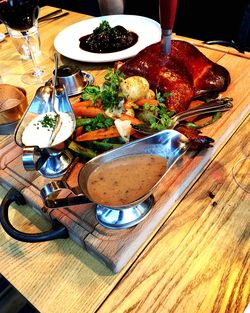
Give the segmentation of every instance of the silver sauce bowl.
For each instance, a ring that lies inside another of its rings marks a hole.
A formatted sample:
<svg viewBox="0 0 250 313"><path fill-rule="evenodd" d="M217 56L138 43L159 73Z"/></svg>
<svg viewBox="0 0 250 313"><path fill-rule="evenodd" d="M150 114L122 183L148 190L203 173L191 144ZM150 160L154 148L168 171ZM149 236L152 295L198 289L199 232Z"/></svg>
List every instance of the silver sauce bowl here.
<svg viewBox="0 0 250 313"><path fill-rule="evenodd" d="M94 80L93 76L89 73L83 71L76 66L72 65L63 65L58 68L57 75L57 84L60 85L64 85L68 96L74 96L79 94L82 93L86 86L91 85L93 84ZM54 77L54 73L53 71L53 75ZM49 81L50 85L51 81Z"/></svg>
<svg viewBox="0 0 250 313"><path fill-rule="evenodd" d="M87 205L91 203L96 203L96 218L100 224L107 228L118 229L128 228L137 224L148 215L154 203L154 199L152 194L158 185L171 169L176 162L183 156L188 149L190 144L187 138L180 133L174 130L164 130L153 135L128 143L121 147L111 150L96 157L87 162L78 175L78 186L75 191L69 187L66 181L54 181L46 185L42 188L40 193L45 205L50 208L56 208L79 204ZM167 168L165 172L155 185L142 196L134 201L127 204L112 207L97 203L91 196L88 191L87 185L88 179L92 172L105 163L111 162L116 159L123 157L145 154L158 155L164 158L167 163ZM55 196L63 189L71 190L74 196L66 199L55 199Z"/></svg>
<svg viewBox="0 0 250 313"><path fill-rule="evenodd" d="M171 175L171 169L177 162L187 151L190 145L188 140L185 136L174 130L165 130L150 136L146 137L127 144L119 148L109 151L98 156L87 162L78 175L78 187L74 190L69 187L66 181L63 180L53 181L44 186L41 191L41 196L46 206L53 209L79 204L87 208L94 207L96 211L96 219L104 227L117 230L131 227L136 225L146 218L149 214L154 204L154 198L153 193L162 180L167 175ZM95 203L89 194L87 188L87 183L89 175L98 167L104 163L114 160L121 157L142 154L156 154L165 158L168 166L165 173L153 187L140 198L126 205L118 207L109 207ZM39 242L69 237L69 230L59 221L51 218L52 229L50 230L35 234L25 233L15 228L11 223L9 216L9 208L12 202L22 205L26 203L25 199L20 192L13 188L8 191L1 204L0 221L3 228L11 237L20 241L29 242ZM57 196L63 189L67 189L67 191L71 191L74 196L66 198L58 198ZM77 190L77 194L73 192Z"/></svg>

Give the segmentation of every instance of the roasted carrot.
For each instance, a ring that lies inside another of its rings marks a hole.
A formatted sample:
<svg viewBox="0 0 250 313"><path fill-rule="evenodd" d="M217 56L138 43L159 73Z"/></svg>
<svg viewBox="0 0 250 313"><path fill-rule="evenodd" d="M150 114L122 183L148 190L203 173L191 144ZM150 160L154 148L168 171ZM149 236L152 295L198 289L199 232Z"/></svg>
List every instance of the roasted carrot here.
<svg viewBox="0 0 250 313"><path fill-rule="evenodd" d="M71 108L73 108L73 111L76 117L95 117L99 114L104 114L104 110L100 108L93 106L82 106L78 105Z"/></svg>
<svg viewBox="0 0 250 313"><path fill-rule="evenodd" d="M77 137L82 134L83 130L83 126L80 126L76 128L75 131L75 137Z"/></svg>
<svg viewBox="0 0 250 313"><path fill-rule="evenodd" d="M156 99L152 99L142 98L140 99L136 101L135 100L135 104L139 105L137 106L142 106L146 104L153 105L158 105L159 103L160 102Z"/></svg>
<svg viewBox="0 0 250 313"><path fill-rule="evenodd" d="M107 138L111 138L120 137L120 135L115 126L112 126L108 128L103 128L87 132L76 137L76 141L91 141L103 139Z"/></svg>
<svg viewBox="0 0 250 313"><path fill-rule="evenodd" d="M123 108L125 109L129 109L133 107L134 102L130 100L128 100L123 104Z"/></svg>
<svg viewBox="0 0 250 313"><path fill-rule="evenodd" d="M84 107L89 106L94 106L94 104L92 100L87 100L83 101L79 101L72 104L72 108L75 107L81 106L79 107L86 106Z"/></svg>
<svg viewBox="0 0 250 313"><path fill-rule="evenodd" d="M77 162L74 166L69 175L67 179L67 182L70 187L73 188L78 186L78 175L80 171L84 165L83 163L79 162Z"/></svg>
<svg viewBox="0 0 250 313"><path fill-rule="evenodd" d="M123 113L119 118L121 120L128 120L132 122L130 123L134 125L143 124L141 123L143 122L138 119L129 115Z"/></svg>
<svg viewBox="0 0 250 313"><path fill-rule="evenodd" d="M134 131L131 133L131 137L132 136L137 139L140 139L145 137L145 135L140 133L136 131Z"/></svg>

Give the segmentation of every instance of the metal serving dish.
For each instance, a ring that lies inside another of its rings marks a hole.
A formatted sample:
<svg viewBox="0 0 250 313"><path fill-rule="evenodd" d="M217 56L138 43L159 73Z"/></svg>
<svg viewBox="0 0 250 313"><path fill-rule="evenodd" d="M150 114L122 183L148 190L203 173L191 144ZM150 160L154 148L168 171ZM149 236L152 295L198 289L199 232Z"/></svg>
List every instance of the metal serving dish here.
<svg viewBox="0 0 250 313"><path fill-rule="evenodd" d="M96 218L99 223L105 227L118 230L131 227L139 223L148 216L154 204L154 198L153 193L164 177L171 173L171 169L174 165L187 151L190 144L186 137L174 130L165 130L151 136L126 144L119 148L109 151L94 158L87 163L85 165L78 175L79 187L76 189L81 192L71 197L58 199L57 196L61 190L66 189L74 194L65 181L61 180L53 181L42 188L41 195L46 206L53 209L79 204L85 207L95 207L96 211ZM164 157L167 161L168 166L164 175L159 180L145 195L133 202L121 207L107 207L92 202L89 195L86 187L86 183L90 174L101 164L111 161L122 156L130 155L155 154ZM68 229L57 220L52 220L52 229L45 232L34 234L24 233L18 230L11 224L8 213L10 204L15 201L19 205L25 204L25 200L22 194L15 189L11 189L4 198L1 204L1 209L0 220L3 228L9 235L18 240L28 242L38 242L51 240L61 238L67 238L69 235Z"/></svg>
<svg viewBox="0 0 250 313"><path fill-rule="evenodd" d="M82 70L76 66L72 65L62 65L58 68L57 77L57 84L65 86L66 91L68 96L75 96L81 94L86 87L93 84L94 80L93 76L89 73ZM52 80L48 80L47 85L48 85L52 84ZM54 76L54 71L53 73L53 78Z"/></svg>
<svg viewBox="0 0 250 313"><path fill-rule="evenodd" d="M7 84L0 84L0 135L5 135L13 133L19 121L23 115L28 105L28 102L26 96L26 91L22 88Z"/></svg>

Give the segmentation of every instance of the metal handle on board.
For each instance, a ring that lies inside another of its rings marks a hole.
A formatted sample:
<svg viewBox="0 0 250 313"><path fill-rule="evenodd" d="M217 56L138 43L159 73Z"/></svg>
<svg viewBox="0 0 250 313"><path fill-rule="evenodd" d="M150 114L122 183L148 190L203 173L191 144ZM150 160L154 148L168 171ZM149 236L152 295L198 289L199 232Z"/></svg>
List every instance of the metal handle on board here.
<svg viewBox="0 0 250 313"><path fill-rule="evenodd" d="M68 238L69 236L67 228L58 221L53 219L51 219L52 226L51 230L39 233L34 234L29 233L25 233L21 231L16 229L11 223L9 219L9 209L10 205L14 202L19 205L25 205L26 201L22 194L18 190L11 188L7 193L1 203L0 208L0 221L3 228L6 232L9 235L13 238L19 241L28 242L41 242L48 241L56 239L64 238Z"/></svg>

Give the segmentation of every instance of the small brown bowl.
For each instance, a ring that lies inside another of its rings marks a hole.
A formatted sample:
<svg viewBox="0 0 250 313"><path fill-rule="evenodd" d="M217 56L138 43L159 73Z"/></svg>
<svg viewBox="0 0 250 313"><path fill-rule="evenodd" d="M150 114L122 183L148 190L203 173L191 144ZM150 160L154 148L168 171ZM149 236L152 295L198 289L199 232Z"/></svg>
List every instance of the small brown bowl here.
<svg viewBox="0 0 250 313"><path fill-rule="evenodd" d="M11 133L13 132L13 127L15 127L17 123L23 115L28 105L28 101L26 97L26 93L24 89L8 84L0 84L0 135Z"/></svg>

